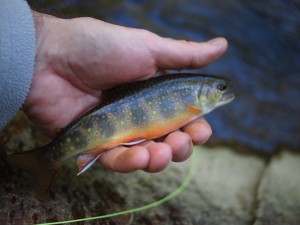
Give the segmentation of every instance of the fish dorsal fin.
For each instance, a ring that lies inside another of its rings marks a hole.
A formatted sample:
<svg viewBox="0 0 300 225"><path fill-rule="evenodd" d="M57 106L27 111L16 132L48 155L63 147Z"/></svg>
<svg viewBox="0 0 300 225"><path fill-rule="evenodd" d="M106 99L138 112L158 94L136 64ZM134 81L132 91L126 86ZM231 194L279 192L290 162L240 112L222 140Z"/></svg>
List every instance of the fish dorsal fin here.
<svg viewBox="0 0 300 225"><path fill-rule="evenodd" d="M128 146L135 145L145 141L147 139L137 139L139 140L135 140L130 142L123 143L120 145Z"/></svg>
<svg viewBox="0 0 300 225"><path fill-rule="evenodd" d="M198 115L202 113L202 110L199 108L190 104L188 104L188 108L190 112L196 115Z"/></svg>
<svg viewBox="0 0 300 225"><path fill-rule="evenodd" d="M79 155L79 156L77 160L77 164L79 169L79 174L78 172L77 176L83 173L92 166L97 159L102 155L102 153L95 155L91 153L86 153Z"/></svg>

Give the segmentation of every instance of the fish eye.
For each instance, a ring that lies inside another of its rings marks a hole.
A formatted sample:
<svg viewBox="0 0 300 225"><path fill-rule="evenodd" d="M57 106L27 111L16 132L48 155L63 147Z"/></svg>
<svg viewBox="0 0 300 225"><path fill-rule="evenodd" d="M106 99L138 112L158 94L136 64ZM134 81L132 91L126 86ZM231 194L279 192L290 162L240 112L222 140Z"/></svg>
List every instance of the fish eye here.
<svg viewBox="0 0 300 225"><path fill-rule="evenodd" d="M228 87L227 84L218 84L217 87L217 89L223 92L227 90Z"/></svg>

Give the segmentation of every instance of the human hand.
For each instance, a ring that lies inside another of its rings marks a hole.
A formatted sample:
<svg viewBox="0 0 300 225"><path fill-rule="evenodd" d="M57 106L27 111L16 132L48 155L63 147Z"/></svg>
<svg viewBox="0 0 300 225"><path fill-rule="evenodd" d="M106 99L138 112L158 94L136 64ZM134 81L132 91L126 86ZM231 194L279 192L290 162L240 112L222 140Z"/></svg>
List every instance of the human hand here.
<svg viewBox="0 0 300 225"><path fill-rule="evenodd" d="M214 61L224 53L227 47L226 39L219 38L206 42L199 43L174 40L160 37L148 31L118 26L90 18L62 19L34 12L37 43L35 69L30 91L23 108L30 119L43 131L50 137L55 137L55 129L64 127L87 110L99 104L102 91L114 86L138 80L147 79L159 72L168 69L181 69L202 67ZM99 160L102 165L114 171L123 172L129 172L140 169L150 172L156 172L165 168L171 160L176 161L184 161L192 154L192 143L203 143L211 136L211 128L203 117L187 125L180 131L171 132L162 142L148 141L130 148L122 146L113 149L104 153Z"/></svg>

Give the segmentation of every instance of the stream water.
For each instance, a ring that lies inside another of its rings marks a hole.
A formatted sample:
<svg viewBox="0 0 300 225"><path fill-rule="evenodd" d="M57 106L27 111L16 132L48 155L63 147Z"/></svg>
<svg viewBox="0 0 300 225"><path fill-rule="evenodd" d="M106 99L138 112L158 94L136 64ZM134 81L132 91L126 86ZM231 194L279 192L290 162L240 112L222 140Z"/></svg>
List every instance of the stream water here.
<svg viewBox="0 0 300 225"><path fill-rule="evenodd" d="M230 104L211 113L207 118L213 128L214 133L211 141L219 141L236 142L250 146L259 151L269 153L282 146L300 149L300 41L300 1L292 0L241 1L193 0L130 0L126 1L120 0L113 1L105 0L45 0L35 1L28 1L33 8L43 12L64 17L89 16L125 26L147 29L162 36L198 41L203 41L218 36L226 37L229 43L228 51L220 60L195 72L215 74L227 76L233 80L235 92L237 96L236 100Z"/></svg>

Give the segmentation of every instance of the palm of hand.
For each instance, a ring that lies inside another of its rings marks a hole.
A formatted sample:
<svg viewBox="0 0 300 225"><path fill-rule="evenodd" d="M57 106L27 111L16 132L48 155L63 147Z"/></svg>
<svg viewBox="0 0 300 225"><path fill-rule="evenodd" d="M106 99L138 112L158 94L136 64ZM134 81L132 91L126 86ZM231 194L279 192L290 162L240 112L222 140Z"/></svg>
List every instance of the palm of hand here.
<svg viewBox="0 0 300 225"><path fill-rule="evenodd" d="M62 128L88 109L99 104L102 91L116 85L142 79L147 79L161 69L196 67L204 65L218 57L224 52L226 44L223 40L223 48L214 49L202 44L180 42L161 38L149 32L141 30L126 28L109 24L89 18L82 18L70 20L62 20L50 17L44 20L43 27L38 29L36 61L35 70L30 92L24 107L25 111L30 119L47 134L53 137L56 128ZM178 131L171 134L165 139L164 143L157 143L150 141L130 148L120 147L103 155L100 160L103 165L115 171L128 172L137 169L144 169L150 171L158 171L164 168L172 158L176 161L185 160L191 153L191 139L196 142L204 142L210 134L210 127L201 119L186 127L186 133ZM196 57L200 53L194 49L201 50L210 50L203 54L207 57ZM202 135L195 134L196 125L202 127ZM185 56L185 51L189 53L189 58ZM57 34L62 34L58 40ZM183 154L183 148L188 149ZM53 32L44 32L49 30Z"/></svg>
<svg viewBox="0 0 300 225"><path fill-rule="evenodd" d="M149 77L155 73L157 69L154 64L152 57L145 46L139 42L139 36L134 35L129 29L104 23L90 19L85 19L90 24L90 28L81 27L81 23L76 24L77 28L72 26L75 21L71 21L60 29L66 29L70 26L71 30L68 36L63 40L57 41L55 38L56 34L63 31L59 30L40 38L37 51L37 57L33 81L30 94L24 108L30 118L44 131L49 135L53 137L55 129L63 127L72 121L80 114L99 103L102 90L108 89L110 87L135 80ZM120 34L123 41L116 40ZM89 32L92 30L98 30L102 32ZM103 29L98 29L101 24Z"/></svg>

